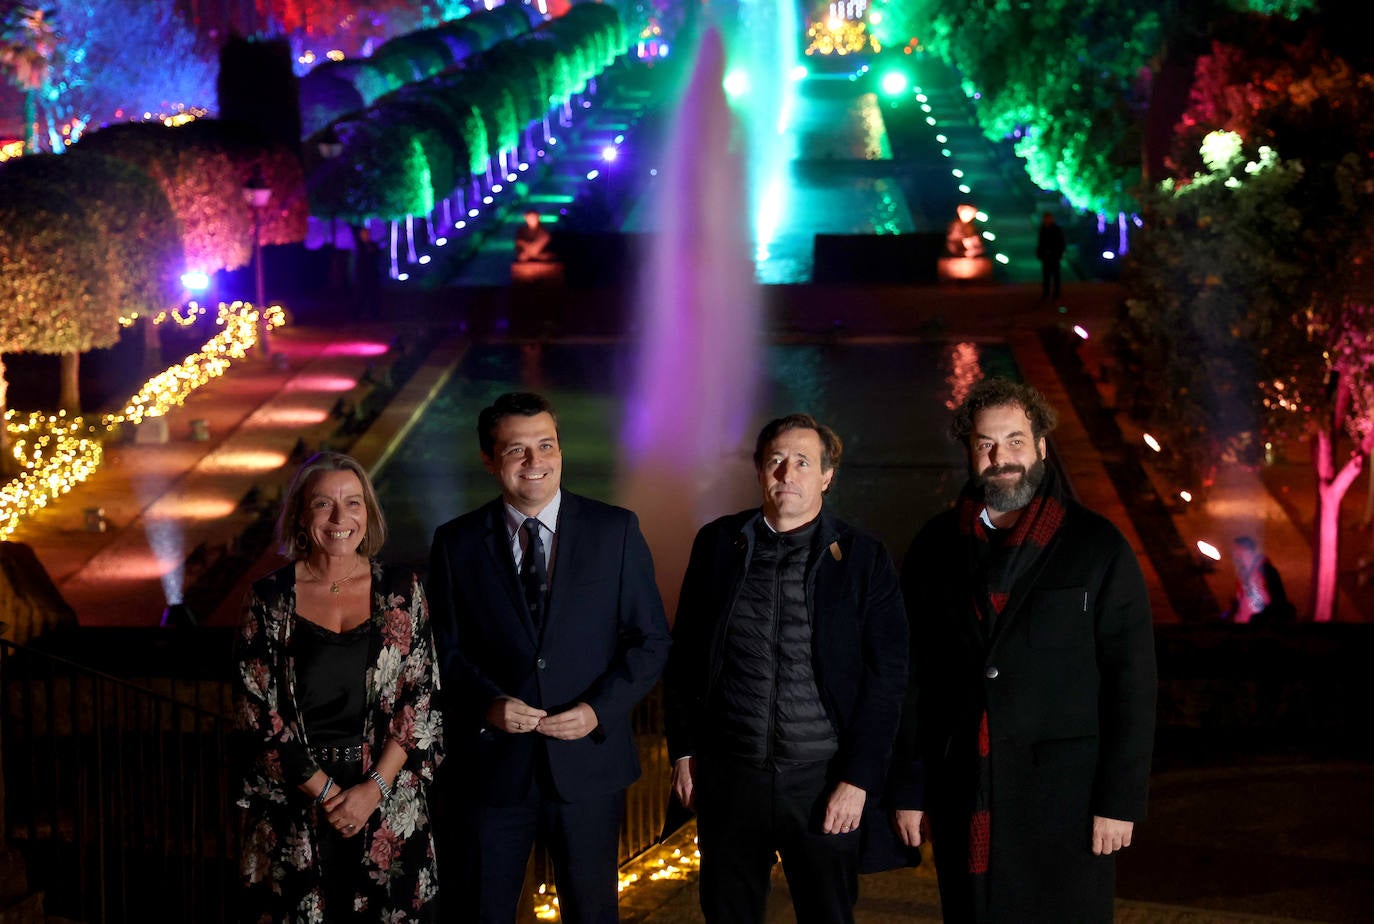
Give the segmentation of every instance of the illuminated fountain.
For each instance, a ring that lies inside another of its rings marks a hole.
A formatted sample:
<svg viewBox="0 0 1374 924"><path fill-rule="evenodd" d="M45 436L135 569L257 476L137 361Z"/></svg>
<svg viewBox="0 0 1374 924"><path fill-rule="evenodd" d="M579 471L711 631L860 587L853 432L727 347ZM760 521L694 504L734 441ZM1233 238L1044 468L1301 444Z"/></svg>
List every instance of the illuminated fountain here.
<svg viewBox="0 0 1374 924"><path fill-rule="evenodd" d="M758 421L761 309L754 273L746 194L747 134L725 99L726 55L721 33L713 28L705 31L665 154L664 183L654 207L658 229L655 248L639 286L638 301L641 324L635 384L630 393L622 435L621 502L639 514L655 558L661 588L671 613L694 532L707 519L757 501L757 491L752 489L752 435Z"/></svg>

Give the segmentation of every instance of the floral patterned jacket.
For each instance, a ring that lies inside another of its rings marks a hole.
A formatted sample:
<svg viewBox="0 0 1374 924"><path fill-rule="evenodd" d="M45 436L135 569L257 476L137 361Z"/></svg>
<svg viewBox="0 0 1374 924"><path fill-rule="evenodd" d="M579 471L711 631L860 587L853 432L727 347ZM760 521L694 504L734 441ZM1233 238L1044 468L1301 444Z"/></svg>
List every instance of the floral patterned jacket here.
<svg viewBox="0 0 1374 924"><path fill-rule="evenodd" d="M323 822L310 800L283 772L283 765L316 768L295 704L295 668L289 645L297 622L294 565L289 565L254 583L246 603L236 651L235 718L243 776L237 804L245 810L240 869L243 885L243 920L259 922L320 922L327 920L317 856L317 825ZM373 594L372 630L366 684L363 769L368 770L392 737L408 751L408 760L363 833L363 864L353 908L375 921L404 922L433 920L438 887L434 845L426 790L442 757L441 720L437 697L439 678L423 588L413 572L371 562Z"/></svg>

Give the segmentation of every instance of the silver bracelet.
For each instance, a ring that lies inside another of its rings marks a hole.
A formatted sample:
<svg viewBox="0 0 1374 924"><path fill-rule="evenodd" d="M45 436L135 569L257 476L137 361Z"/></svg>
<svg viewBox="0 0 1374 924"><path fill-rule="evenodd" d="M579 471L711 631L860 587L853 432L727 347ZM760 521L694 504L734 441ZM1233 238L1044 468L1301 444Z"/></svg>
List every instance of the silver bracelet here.
<svg viewBox="0 0 1374 924"><path fill-rule="evenodd" d="M332 777L328 777L319 794L314 799L314 804L318 805L323 803L334 784Z"/></svg>
<svg viewBox="0 0 1374 924"><path fill-rule="evenodd" d="M375 768L368 770L368 775L377 785L382 795L383 799L389 798L391 794L391 787L387 785L380 773Z"/></svg>

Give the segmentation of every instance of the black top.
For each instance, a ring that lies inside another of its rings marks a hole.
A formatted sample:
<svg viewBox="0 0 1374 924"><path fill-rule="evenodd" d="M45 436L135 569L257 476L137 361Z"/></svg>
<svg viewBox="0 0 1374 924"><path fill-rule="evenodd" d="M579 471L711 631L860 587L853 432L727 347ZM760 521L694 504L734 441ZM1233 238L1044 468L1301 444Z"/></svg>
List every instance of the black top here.
<svg viewBox="0 0 1374 924"><path fill-rule="evenodd" d="M366 700L365 676L369 660L370 634L369 620L343 633L336 633L301 618L292 639L292 654L295 661L297 707L311 746L331 744L351 744L362 740Z"/></svg>

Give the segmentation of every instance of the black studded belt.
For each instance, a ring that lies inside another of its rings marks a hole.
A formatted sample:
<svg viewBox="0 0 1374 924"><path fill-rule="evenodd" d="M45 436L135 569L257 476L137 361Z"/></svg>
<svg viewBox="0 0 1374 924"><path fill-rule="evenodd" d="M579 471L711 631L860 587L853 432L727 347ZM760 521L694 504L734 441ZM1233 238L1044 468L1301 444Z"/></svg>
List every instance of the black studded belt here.
<svg viewBox="0 0 1374 924"><path fill-rule="evenodd" d="M361 761L363 756L363 745L359 743L351 745L334 745L312 746L309 751L318 763L330 763L353 762Z"/></svg>

